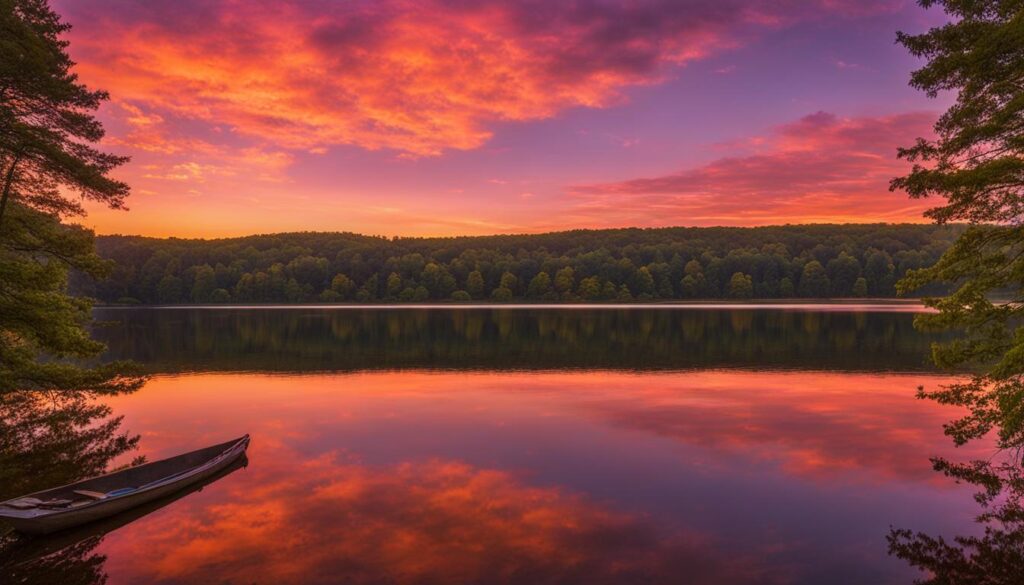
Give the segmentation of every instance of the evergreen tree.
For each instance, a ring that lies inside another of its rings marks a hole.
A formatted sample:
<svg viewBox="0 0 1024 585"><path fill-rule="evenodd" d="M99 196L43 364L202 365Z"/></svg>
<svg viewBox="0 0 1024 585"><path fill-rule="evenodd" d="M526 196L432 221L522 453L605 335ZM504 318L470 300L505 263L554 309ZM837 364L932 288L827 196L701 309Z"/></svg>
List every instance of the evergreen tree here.
<svg viewBox="0 0 1024 585"><path fill-rule="evenodd" d="M108 97L107 92L91 90L79 82L71 69L74 64L66 53L68 42L61 37L70 29L49 6L47 0L0 0L0 154L0 231L4 226L13 202L54 216L83 215L81 199L95 200L114 208L121 208L130 190L127 185L107 176L111 170L126 162L127 158L105 153L91 146L102 139L105 130L93 114Z"/></svg>
<svg viewBox="0 0 1024 585"><path fill-rule="evenodd" d="M44 0L0 0L0 394L18 390L119 392L138 388L143 379L126 375L127 367L120 363L88 368L72 364L69 360L97 357L105 348L90 338L86 328L91 320L91 303L67 294L69 270L76 270L94 279L109 275L110 265L96 256L92 232L60 223L61 216L82 213L79 196L121 208L129 187L108 177L107 173L127 159L100 152L92 146L103 137L103 128L93 114L107 94L90 90L76 80L62 34L69 30Z"/></svg>
<svg viewBox="0 0 1024 585"><path fill-rule="evenodd" d="M1024 310L1024 154L1024 4L1017 0L920 0L922 7L940 6L948 14L947 23L919 35L900 33L898 40L926 65L913 73L910 84L933 97L948 90L956 101L935 123L935 139L919 139L914 146L900 150L900 156L916 162L911 173L891 182L914 198L941 197L944 202L926 213L939 223L966 222L972 224L934 266L914 271L898 285L904 293L939 282L955 287L950 296L925 300L938 313L918 315L916 323L928 330L957 330L963 336L933 348L933 359L940 366L974 373L970 378L936 390L921 389L919 395L962 408L966 414L946 426L946 431L958 445L984 437L1005 455L964 462L935 459L934 468L949 476L978 486L977 501L987 508L977 519L985 527L971 535L947 540L905 530L893 530L889 538L890 551L930 574L926 583L1015 583L1020 581L1024 532L1024 474L1020 457L1024 449L1024 339L1020 325Z"/></svg>
<svg viewBox="0 0 1024 585"><path fill-rule="evenodd" d="M92 358L104 351L104 346L89 337L86 327L91 320L91 303L84 299L67 296L66 289L69 269L78 270L98 279L108 272L110 266L95 254L91 232L63 225L53 216L30 209L15 201L8 208L8 223L0 238L0 394L18 390L75 390L99 392L119 392L133 390L142 384L143 378L131 376L127 365L118 363L94 367L81 367L68 362L66 358Z"/></svg>

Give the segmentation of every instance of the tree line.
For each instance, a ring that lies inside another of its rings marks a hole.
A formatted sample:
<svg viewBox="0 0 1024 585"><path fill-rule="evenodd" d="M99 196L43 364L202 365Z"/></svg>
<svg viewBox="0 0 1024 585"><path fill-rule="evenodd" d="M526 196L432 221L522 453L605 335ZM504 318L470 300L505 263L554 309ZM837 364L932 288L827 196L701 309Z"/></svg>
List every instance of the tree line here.
<svg viewBox="0 0 1024 585"><path fill-rule="evenodd" d="M73 290L108 303L134 304L481 301L590 302L662 301L692 299L734 299L896 297L895 283L910 270L933 265L962 230L957 226L898 224L796 225L749 228L684 228L581 230L543 234L444 238L387 238L345 233L293 233L210 240L162 239L131 236L98 236L98 254L114 263L111 275L103 281L73 278Z"/></svg>

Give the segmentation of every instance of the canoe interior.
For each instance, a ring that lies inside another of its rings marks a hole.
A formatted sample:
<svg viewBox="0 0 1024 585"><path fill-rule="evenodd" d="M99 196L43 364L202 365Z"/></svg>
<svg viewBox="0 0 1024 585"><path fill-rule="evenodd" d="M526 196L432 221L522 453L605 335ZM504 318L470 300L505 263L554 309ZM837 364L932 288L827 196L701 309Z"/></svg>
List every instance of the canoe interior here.
<svg viewBox="0 0 1024 585"><path fill-rule="evenodd" d="M27 496L42 500L57 499L77 499L81 497L74 494L74 490L87 490L105 493L125 487L139 488L199 466L246 438L241 437L233 440L169 458L129 468L102 476L85 480L72 484L33 493Z"/></svg>

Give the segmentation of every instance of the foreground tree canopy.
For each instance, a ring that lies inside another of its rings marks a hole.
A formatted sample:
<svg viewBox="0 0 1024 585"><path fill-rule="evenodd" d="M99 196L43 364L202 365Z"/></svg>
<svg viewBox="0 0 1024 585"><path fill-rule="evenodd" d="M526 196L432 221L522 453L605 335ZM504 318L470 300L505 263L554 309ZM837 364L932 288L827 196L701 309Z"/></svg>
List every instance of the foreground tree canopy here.
<svg viewBox="0 0 1024 585"><path fill-rule="evenodd" d="M90 303L67 295L68 271L73 269L80 276L95 278L107 274L110 265L95 255L92 232L61 223L62 217L83 212L78 202L67 195L74 193L121 208L128 186L109 178L106 173L126 159L101 152L90 145L103 137L103 129L93 114L107 94L85 88L71 71L72 64L66 52L67 42L59 38L68 28L43 0L0 0L0 393L23 390L120 391L136 388L141 380L123 375L123 363L84 369L69 360L95 357L104 347L90 339L85 328L90 319Z"/></svg>
<svg viewBox="0 0 1024 585"><path fill-rule="evenodd" d="M804 225L756 228L688 228L587 230L531 235L443 238L378 238L346 233L298 233L215 240L189 240L114 236L98 238L99 254L117 263L112 278L97 285L81 284L81 290L109 303L348 302L458 300L614 301L728 298L894 297L896 281L911 269L933 265L960 232L960 228L919 225Z"/></svg>
<svg viewBox="0 0 1024 585"><path fill-rule="evenodd" d="M935 123L936 140L921 140L900 154L916 163L912 173L893 182L893 187L906 189L912 197L943 197L946 202L928 212L939 224L963 220L973 224L934 267L913 271L899 286L904 292L941 283L954 287L951 295L926 301L939 313L919 316L918 325L928 330L954 330L962 334L952 342L935 345L933 355L937 365L977 372L971 379L936 390L922 389L921 396L964 408L965 416L947 425L946 432L959 444L984 437L994 437L999 452L990 459L964 462L934 460L937 471L978 487L977 501L985 507L978 520L984 527L983 533L948 540L902 529L892 531L889 550L929 573L923 584L1020 583L1024 556L1024 475L1021 471L1021 455L1024 448L1024 220L1024 4L1019 0L920 0L923 7L939 6L949 15L949 23L920 35L899 34L899 41L927 64L912 75L911 84L933 96L948 90L956 93L956 103Z"/></svg>

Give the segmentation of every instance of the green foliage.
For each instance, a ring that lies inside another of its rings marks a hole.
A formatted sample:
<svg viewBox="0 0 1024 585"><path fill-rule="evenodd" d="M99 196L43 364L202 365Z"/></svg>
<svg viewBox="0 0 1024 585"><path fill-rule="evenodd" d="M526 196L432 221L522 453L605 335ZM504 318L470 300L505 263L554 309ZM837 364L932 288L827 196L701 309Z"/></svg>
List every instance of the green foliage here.
<svg viewBox="0 0 1024 585"><path fill-rule="evenodd" d="M474 270L468 274L466 288L468 292L473 298L478 299L482 297L485 289L485 283L482 274L479 270Z"/></svg>
<svg viewBox="0 0 1024 585"><path fill-rule="evenodd" d="M221 304L228 303L232 300L230 294L226 289L218 288L213 290L210 294L208 298L208 302L213 303Z"/></svg>
<svg viewBox="0 0 1024 585"><path fill-rule="evenodd" d="M551 291L551 279L547 272L542 271L535 276L530 280L527 291L527 296L532 299L542 299L547 298Z"/></svg>
<svg viewBox="0 0 1024 585"><path fill-rule="evenodd" d="M827 274L831 287L831 295L834 297L847 297L852 295L854 286L861 275L861 267L859 262L853 257L843 250L839 255L828 262L827 267Z"/></svg>
<svg viewBox="0 0 1024 585"><path fill-rule="evenodd" d="M854 284L851 292L852 296L862 298L868 296L868 287L867 280L863 277L858 277Z"/></svg>
<svg viewBox="0 0 1024 585"><path fill-rule="evenodd" d="M934 265L919 262L897 286L904 293L941 282L954 290L946 297L925 300L937 313L918 316L917 325L927 331L956 331L960 337L933 347L933 359L939 366L973 373L967 379L935 390L919 389L919 396L963 408L964 416L946 425L946 432L959 445L983 437L993 437L1000 453L991 458L965 462L934 459L936 470L978 488L976 499L986 509L977 519L985 527L982 535L947 540L905 530L890 533L890 551L932 575L924 583L1020 583L1024 534L1023 482L1020 457L1024 449L1024 264L1024 230L1021 226L1024 196L1024 5L1018 0L920 0L922 7L941 6L949 16L948 23L920 35L899 34L898 41L927 64L912 74L911 84L932 97L949 90L956 101L935 123L935 140L919 139L914 146L900 150L900 156L916 163L910 174L892 181L892 187L904 189L914 198L943 197L945 202L927 213L940 224L963 220L973 224ZM864 271L869 281L883 263L875 259Z"/></svg>
<svg viewBox="0 0 1024 585"><path fill-rule="evenodd" d="M349 300L354 293L356 286L354 282L349 277L342 273L338 273L332 278L330 291L336 294L336 300Z"/></svg>
<svg viewBox="0 0 1024 585"><path fill-rule="evenodd" d="M903 157L930 164L917 164L911 174L893 181L894 187L906 188L912 197L944 196L946 204L929 212L939 223L955 220L992 223L973 226L965 231L934 266L912 270L898 285L903 293L939 282L955 287L950 296L925 300L939 313L919 316L918 324L927 330L950 329L964 332L962 338L933 348L935 362L947 368L970 367L978 373L970 381L924 395L944 402L968 407L970 413L946 428L958 445L998 428L998 447L1005 449L1024 447L1024 330L1020 325L1024 307L1024 228L1018 226L1024 192L1024 84L1024 6L1015 1L926 2L923 6L941 5L955 20L921 35L900 34L899 40L913 53L929 62L913 74L912 85L934 96L941 90L957 90L956 103L936 122L936 141L919 140L914 147L900 151ZM992 301L997 296L1006 297L1004 301Z"/></svg>
<svg viewBox="0 0 1024 585"><path fill-rule="evenodd" d="M81 367L68 360L96 357L105 347L89 337L86 326L90 321L91 303L85 299L68 296L66 292L68 269L74 269L91 277L98 277L107 273L110 266L94 253L91 232L77 227L64 226L55 218L15 202L10 205L5 229L0 235L0 393L18 390L85 390L99 392L118 392L132 390L142 384L140 379L121 375L125 364L110 364L91 368Z"/></svg>
<svg viewBox="0 0 1024 585"><path fill-rule="evenodd" d="M741 299L749 299L753 297L754 291L753 282L751 276L739 272L735 272L731 277L728 288L728 293L730 298Z"/></svg>
<svg viewBox="0 0 1024 585"><path fill-rule="evenodd" d="M120 208L129 188L106 174L127 159L100 152L91 145L103 138L103 128L92 114L107 97L104 92L89 90L77 81L61 35L69 29L43 0L0 0L0 471L6 489L15 489L29 477L59 475L61 462L47 457L34 461L11 455L24 452L26 446L60 445L63 441L82 440L77 452L70 454L85 472L100 472L110 459L134 446L135 439L122 435L110 440L120 420L98 421L110 412L89 402L92 394L128 392L137 389L145 381L122 362L89 366L106 348L89 337L87 327L91 321L91 301L67 294L71 270L83 282L106 276L113 265L96 255L92 233L78 226L61 224L61 216L82 213L81 199L90 199ZM53 451L48 448L33 451L40 456Z"/></svg>
<svg viewBox="0 0 1024 585"><path fill-rule="evenodd" d="M895 296L894 279L908 270L934 263L962 230L958 227L909 225L809 226L754 228L689 228L582 231L522 236L381 239L350 234L286 234L217 240L160 239L114 236L97 238L100 253L117 264L111 278L97 284L75 281L77 291L111 303L128 296L146 303L204 302L216 287L229 291L233 302L275 302L412 300L417 287L424 287L432 300L447 300L455 290L465 290L473 299L488 300L496 288L509 289L514 299L575 301L580 300L620 301L626 297L643 301L730 298L730 280L737 271L750 277L753 298L792 298L796 290L808 297L850 296L858 278L863 277L873 296ZM812 282L805 282L805 272L811 261L829 269L811 269Z"/></svg>
<svg viewBox="0 0 1024 585"><path fill-rule="evenodd" d="M795 288L792 281L789 277L785 277L781 279L779 287L779 296L782 298L793 298L795 295Z"/></svg>
<svg viewBox="0 0 1024 585"><path fill-rule="evenodd" d="M68 43L60 37L70 28L49 6L47 0L0 0L0 153L0 230L5 226L12 202L57 216L83 213L81 199L95 200L116 208L122 207L129 190L127 184L108 178L108 173L128 159L99 151L91 145L103 137L103 127L93 114L108 97L106 93L87 89L70 70L73 64L66 52Z"/></svg>
<svg viewBox="0 0 1024 585"><path fill-rule="evenodd" d="M829 295L830 287L830 283L824 268L816 259L805 264L799 282L799 287L800 295L804 297L824 297Z"/></svg>
<svg viewBox="0 0 1024 585"><path fill-rule="evenodd" d="M571 300L574 287L575 275L575 270L570 266L565 266L557 271L554 284L555 289L559 294L563 300Z"/></svg>
<svg viewBox="0 0 1024 585"><path fill-rule="evenodd" d="M868 281L870 294L877 297L888 296L894 293L895 273L895 267L889 254L883 250L871 249L867 256L864 274Z"/></svg>
<svg viewBox="0 0 1024 585"><path fill-rule="evenodd" d="M399 294L403 291L403 284L401 276L395 272L389 274L386 283L386 287L387 297L390 299L398 298Z"/></svg>
<svg viewBox="0 0 1024 585"><path fill-rule="evenodd" d="M193 285L191 293L191 300L195 303L205 303L211 301L211 295L216 288L216 279L214 270L209 264L205 264L196 268L193 278Z"/></svg>
<svg viewBox="0 0 1024 585"><path fill-rule="evenodd" d="M515 275L507 271L502 274L499 283L499 287L509 290L514 296L516 292L518 281Z"/></svg>
<svg viewBox="0 0 1024 585"><path fill-rule="evenodd" d="M579 297L585 301L596 301L601 299L602 295L602 285L598 277L594 276L591 276L580 281L577 293Z"/></svg>

